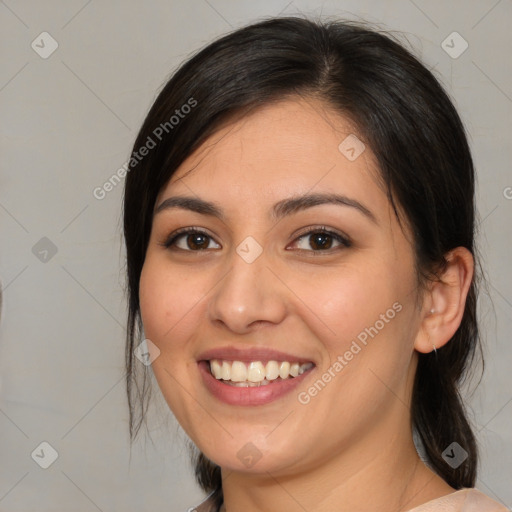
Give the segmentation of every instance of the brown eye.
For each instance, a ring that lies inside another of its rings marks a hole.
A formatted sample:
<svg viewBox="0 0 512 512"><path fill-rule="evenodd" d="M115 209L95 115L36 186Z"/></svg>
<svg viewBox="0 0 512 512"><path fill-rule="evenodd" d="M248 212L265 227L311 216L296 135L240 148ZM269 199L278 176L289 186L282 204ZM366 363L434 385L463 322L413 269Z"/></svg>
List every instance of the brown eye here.
<svg viewBox="0 0 512 512"><path fill-rule="evenodd" d="M350 246L351 245L348 239L337 233L324 229L314 229L302 234L296 239L295 244L297 249L312 252L320 252L327 251L331 249L335 250Z"/></svg>
<svg viewBox="0 0 512 512"><path fill-rule="evenodd" d="M207 249L209 244L209 237L202 234L197 233L193 234L190 234L185 237L187 247L192 250L201 249Z"/></svg>
<svg viewBox="0 0 512 512"><path fill-rule="evenodd" d="M314 233L316 234L309 235L310 245L313 249L330 249L333 243L333 238L331 235L324 233Z"/></svg>
<svg viewBox="0 0 512 512"><path fill-rule="evenodd" d="M212 237L205 232L195 229L189 229L185 230L182 230L170 236L169 240L165 242L164 246L168 248L177 248L181 250L192 252L196 252L209 249L210 243L212 242L216 244L215 249L220 248L220 245L215 243Z"/></svg>

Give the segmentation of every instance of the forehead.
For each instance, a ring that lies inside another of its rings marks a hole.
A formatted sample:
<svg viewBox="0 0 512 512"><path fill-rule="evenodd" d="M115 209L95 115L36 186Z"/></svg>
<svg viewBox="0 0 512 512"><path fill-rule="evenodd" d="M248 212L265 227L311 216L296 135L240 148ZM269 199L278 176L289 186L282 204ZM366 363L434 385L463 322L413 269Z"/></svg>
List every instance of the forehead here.
<svg viewBox="0 0 512 512"><path fill-rule="evenodd" d="M298 98L285 100L261 107L223 127L203 143L201 147L182 163L161 193L159 199L170 194L193 193L205 198L216 199L225 202L236 202L247 207L254 204L263 207L267 199L272 203L285 197L313 192L332 192L350 195L375 207L388 208L388 200L377 179L378 172L374 157L369 147L357 137L355 126L347 119L328 108L319 100Z"/></svg>

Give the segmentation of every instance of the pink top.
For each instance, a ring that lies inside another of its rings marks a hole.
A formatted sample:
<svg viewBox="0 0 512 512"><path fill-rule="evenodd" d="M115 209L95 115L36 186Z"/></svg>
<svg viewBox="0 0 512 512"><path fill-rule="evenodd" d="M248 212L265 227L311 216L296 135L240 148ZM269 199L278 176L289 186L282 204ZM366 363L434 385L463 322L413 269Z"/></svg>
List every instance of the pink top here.
<svg viewBox="0 0 512 512"><path fill-rule="evenodd" d="M506 512L510 511L506 507L474 488L464 488L437 499L428 502L408 511L409 512Z"/></svg>
<svg viewBox="0 0 512 512"><path fill-rule="evenodd" d="M463 489L453 492L440 498L435 499L412 509L406 512L509 512L509 509L486 495L475 488L463 488ZM213 512L211 503L208 496L200 505L188 510L194 512Z"/></svg>

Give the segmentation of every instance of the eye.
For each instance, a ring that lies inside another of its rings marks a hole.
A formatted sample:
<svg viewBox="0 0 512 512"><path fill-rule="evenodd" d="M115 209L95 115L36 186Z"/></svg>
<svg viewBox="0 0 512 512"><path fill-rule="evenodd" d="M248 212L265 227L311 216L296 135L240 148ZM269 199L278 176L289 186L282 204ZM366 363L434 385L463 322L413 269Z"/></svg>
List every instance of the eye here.
<svg viewBox="0 0 512 512"><path fill-rule="evenodd" d="M299 250L310 252L329 252L351 246L351 243L347 237L322 226L304 232L293 242ZM213 249L220 249L221 247L207 232L197 228L181 228L170 235L162 245L167 248L176 248L184 251L193 252L197 252L212 249L210 245L212 242L216 245Z"/></svg>
<svg viewBox="0 0 512 512"><path fill-rule="evenodd" d="M294 242L298 249L311 252L326 252L332 250L330 249L337 250L347 247L351 247L351 243L347 237L333 231L329 230L324 227L311 229L301 234Z"/></svg>
<svg viewBox="0 0 512 512"><path fill-rule="evenodd" d="M202 230L195 228L182 228L171 234L167 240L162 245L168 248L177 248L181 250L192 252L196 252L209 249L210 242L213 242L213 238L209 234ZM220 248L220 245L215 242L216 246L215 249Z"/></svg>

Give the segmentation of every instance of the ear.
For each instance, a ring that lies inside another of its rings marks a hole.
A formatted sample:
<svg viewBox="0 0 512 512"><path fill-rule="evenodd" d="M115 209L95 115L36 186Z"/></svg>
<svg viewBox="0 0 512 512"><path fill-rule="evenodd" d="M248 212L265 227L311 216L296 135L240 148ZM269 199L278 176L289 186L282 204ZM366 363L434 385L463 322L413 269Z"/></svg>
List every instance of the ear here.
<svg viewBox="0 0 512 512"><path fill-rule="evenodd" d="M423 302L421 326L415 341L414 348L421 353L427 353L443 346L452 338L460 325L463 316L467 295L474 275L474 260L470 251L463 247L457 247L446 254L447 265L439 279L433 282Z"/></svg>

